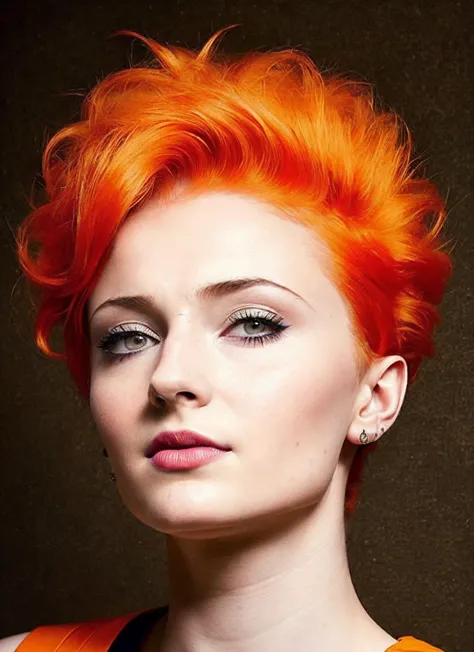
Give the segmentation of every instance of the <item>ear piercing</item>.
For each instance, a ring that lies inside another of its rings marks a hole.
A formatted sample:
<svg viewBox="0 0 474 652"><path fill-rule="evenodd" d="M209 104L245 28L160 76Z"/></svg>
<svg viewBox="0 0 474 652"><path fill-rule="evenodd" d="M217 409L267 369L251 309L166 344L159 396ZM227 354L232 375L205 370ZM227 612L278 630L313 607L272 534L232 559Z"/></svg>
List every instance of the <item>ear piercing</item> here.
<svg viewBox="0 0 474 652"><path fill-rule="evenodd" d="M379 435L376 431L373 436L373 440L369 441L369 436L366 432L364 428L359 438L361 443L361 444L365 445L369 443L372 443L378 439ZM381 429L380 436L385 432L385 428L383 426Z"/></svg>
<svg viewBox="0 0 474 652"><path fill-rule="evenodd" d="M109 477L110 481L115 482L116 480L116 478L115 473L111 472ZM102 453L104 457L108 458L109 456L107 451L104 447Z"/></svg>

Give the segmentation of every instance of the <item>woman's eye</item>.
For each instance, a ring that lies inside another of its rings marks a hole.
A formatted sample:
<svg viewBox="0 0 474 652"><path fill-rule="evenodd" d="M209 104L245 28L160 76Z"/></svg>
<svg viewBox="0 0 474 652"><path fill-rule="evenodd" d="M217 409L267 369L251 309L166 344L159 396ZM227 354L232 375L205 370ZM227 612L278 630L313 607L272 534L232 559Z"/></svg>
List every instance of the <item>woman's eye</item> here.
<svg viewBox="0 0 474 652"><path fill-rule="evenodd" d="M125 337L121 340L127 350L132 351L143 348L145 342L148 337L140 333L136 333L136 334Z"/></svg>
<svg viewBox="0 0 474 652"><path fill-rule="evenodd" d="M250 313L246 314L234 316L230 319L232 324L231 331L240 331L244 335L236 338L241 340L248 344L254 345L259 344L263 345L267 341L273 340L281 336L283 332L288 326L281 323L283 319L272 313L267 313L267 315L253 314Z"/></svg>
<svg viewBox="0 0 474 652"><path fill-rule="evenodd" d="M147 341L151 341L152 346L160 341L155 336L151 334L151 331L146 333L135 326L127 325L122 325L108 332L100 341L98 346L103 352L106 357L115 361L119 361L129 356L140 352L150 346L146 346Z"/></svg>
<svg viewBox="0 0 474 652"><path fill-rule="evenodd" d="M283 319L274 313L268 312L263 313L247 310L233 314L229 319L231 326L225 333L239 331L241 334L229 336L232 339L240 341L247 346L263 345L268 342L278 339L289 326L282 323ZM153 332L148 329L138 329L136 325L125 324L109 331L100 341L98 346L103 352L105 357L113 361L120 361L127 357L134 355L155 345L160 341ZM147 342L151 343L147 347Z"/></svg>

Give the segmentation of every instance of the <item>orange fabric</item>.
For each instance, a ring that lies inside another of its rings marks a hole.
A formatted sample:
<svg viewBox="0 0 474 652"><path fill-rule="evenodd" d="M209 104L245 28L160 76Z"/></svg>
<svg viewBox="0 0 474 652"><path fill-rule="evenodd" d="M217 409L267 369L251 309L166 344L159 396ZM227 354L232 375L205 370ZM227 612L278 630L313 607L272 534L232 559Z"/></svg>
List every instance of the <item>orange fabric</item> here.
<svg viewBox="0 0 474 652"><path fill-rule="evenodd" d="M106 652L124 627L134 618L143 612L136 612L118 617L73 624L68 624L45 626L41 626L32 631L17 648L15 652ZM400 637L399 641L385 651L387 652L441 652L443 651L411 636Z"/></svg>
<svg viewBox="0 0 474 652"><path fill-rule="evenodd" d="M123 616L72 624L51 625L36 627L22 642L14 652L106 652L124 627L134 618L143 612L134 612Z"/></svg>
<svg viewBox="0 0 474 652"><path fill-rule="evenodd" d="M390 647L386 652L443 652L438 648L434 647L429 644L410 636L406 636L399 638L397 643Z"/></svg>

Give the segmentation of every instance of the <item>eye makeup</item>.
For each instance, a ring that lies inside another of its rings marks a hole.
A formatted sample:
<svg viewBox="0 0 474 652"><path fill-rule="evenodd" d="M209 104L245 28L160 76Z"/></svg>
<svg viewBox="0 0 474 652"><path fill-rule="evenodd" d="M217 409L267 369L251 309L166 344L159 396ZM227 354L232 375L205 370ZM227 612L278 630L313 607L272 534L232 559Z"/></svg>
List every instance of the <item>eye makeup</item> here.
<svg viewBox="0 0 474 652"><path fill-rule="evenodd" d="M145 343L149 339L159 344L160 340L152 330L143 325L135 323L128 323L111 328L100 340L97 346L102 352L105 359L114 362L119 362L150 347L140 346L140 342ZM232 336L231 339L239 340L246 346L264 345L269 342L280 338L290 325L283 323L283 318L275 313L254 309L247 308L230 316L228 320L231 325L231 330L235 329L240 325L257 325L257 329L263 325L271 333L240 336ZM124 344L128 341L133 341L138 342L138 349L118 352L116 349L119 344Z"/></svg>

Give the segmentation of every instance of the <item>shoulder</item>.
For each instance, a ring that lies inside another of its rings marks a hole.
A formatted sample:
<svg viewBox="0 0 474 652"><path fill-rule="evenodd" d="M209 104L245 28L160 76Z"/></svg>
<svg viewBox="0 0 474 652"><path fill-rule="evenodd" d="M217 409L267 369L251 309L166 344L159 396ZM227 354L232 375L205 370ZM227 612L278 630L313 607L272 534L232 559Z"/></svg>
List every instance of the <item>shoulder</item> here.
<svg viewBox="0 0 474 652"><path fill-rule="evenodd" d="M0 652L14 652L20 644L31 632L25 632L23 633L14 635L1 639L0 640Z"/></svg>
<svg viewBox="0 0 474 652"><path fill-rule="evenodd" d="M439 648L433 646L423 641L418 639L411 636L404 636L399 638L397 643L388 649L386 652L444 652Z"/></svg>

